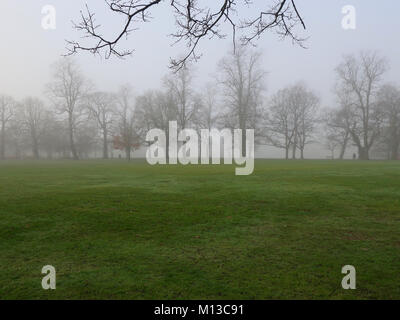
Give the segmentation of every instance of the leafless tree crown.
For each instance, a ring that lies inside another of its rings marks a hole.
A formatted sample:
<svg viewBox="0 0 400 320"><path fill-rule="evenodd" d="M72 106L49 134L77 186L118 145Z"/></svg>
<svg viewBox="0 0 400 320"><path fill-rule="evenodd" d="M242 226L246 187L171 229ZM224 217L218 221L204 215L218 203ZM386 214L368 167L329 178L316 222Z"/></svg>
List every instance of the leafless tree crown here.
<svg viewBox="0 0 400 320"><path fill-rule="evenodd" d="M266 8L250 19L238 18L237 11L238 4L250 7L254 5L251 0L217 0L215 6L202 6L198 0L168 0L175 15L176 32L171 35L175 39L175 43L183 41L188 49L187 53L179 59L171 59L171 67L176 70L181 68L189 60L197 60L200 56L196 50L200 41L204 38L225 38L226 34L221 30L221 26L228 25L232 28L233 43L236 44L236 32L239 28L244 33L240 38L241 44L249 44L260 37L266 30L273 29L283 38L288 37L302 46L304 39L297 36L294 29L299 23L305 30L305 24L297 8L294 0L266 0ZM112 38L105 37L100 31L101 25L96 22L95 15L86 4L86 12L81 12L81 18L79 23L74 23L74 28L83 33L83 37L93 39L93 43L84 45L76 41L68 41L68 54L73 54L79 51L88 51L94 54L104 54L107 59L111 56L123 57L132 54L133 50L125 50L119 48L120 41L130 35L132 31L136 30L139 23L149 21L151 17L151 9L167 0L104 0L109 9L114 13L123 17L124 21L118 34Z"/></svg>

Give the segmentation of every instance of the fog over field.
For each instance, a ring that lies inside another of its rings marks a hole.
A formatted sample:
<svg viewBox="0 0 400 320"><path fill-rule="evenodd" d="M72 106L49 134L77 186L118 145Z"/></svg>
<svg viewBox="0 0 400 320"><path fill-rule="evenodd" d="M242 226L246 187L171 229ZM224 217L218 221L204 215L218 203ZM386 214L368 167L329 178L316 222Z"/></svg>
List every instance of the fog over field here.
<svg viewBox="0 0 400 320"><path fill-rule="evenodd" d="M392 83L398 87L400 70L397 14L400 8L399 1L352 0L334 1L307 0L298 2L297 6L306 25L305 31L298 25L296 29L300 35L308 38L304 43L304 49L287 38L283 40L273 32L264 32L260 38L254 42L258 46L253 49L261 53L261 68L267 72L263 97L265 104L279 89L302 82L320 98L319 109L338 107L338 100L333 91L337 78L336 68L341 62L344 55L353 54L357 56L361 51L375 51L382 57L386 58L389 66L383 77L382 83ZM52 65L67 53L65 40L78 40L82 34L73 29L71 21L79 22L80 10L84 10L86 2L95 14L104 35L113 36L120 31L123 20L111 13L103 1L94 0L82 1L43 0L26 1L2 0L0 4L0 29L3 46L0 62L0 93L10 95L19 101L28 96L36 96L51 104L45 91L46 85L52 81ZM185 54L187 49L184 43L172 46L174 39L169 36L175 29L174 17L168 3L164 3L152 10L152 19L147 23L139 25L139 29L132 32L127 40L121 39L121 48L135 49L134 54L122 60L114 57L107 59L81 51L73 57L86 78L90 79L97 91L116 92L121 85L129 83L136 98L148 90L162 87L162 81L166 74L170 73L169 60ZM197 51L203 55L198 62L193 64L193 89L201 93L204 85L218 77L218 63L232 48L231 30L229 26L223 24L222 28L227 34L226 39L202 39ZM330 155L320 131L318 142L308 145L305 152L306 158L325 158ZM52 5L56 10L56 30L44 30L41 25L43 17L42 8L46 5ZM356 10L356 29L346 30L342 27L342 7L352 5ZM266 146L257 148L256 157L284 157L284 150ZM246 16L257 16L261 3L242 9ZM345 157L351 158L356 149L349 143ZM134 152L132 156L143 156L143 150ZM203 1L212 5L215 1Z"/></svg>

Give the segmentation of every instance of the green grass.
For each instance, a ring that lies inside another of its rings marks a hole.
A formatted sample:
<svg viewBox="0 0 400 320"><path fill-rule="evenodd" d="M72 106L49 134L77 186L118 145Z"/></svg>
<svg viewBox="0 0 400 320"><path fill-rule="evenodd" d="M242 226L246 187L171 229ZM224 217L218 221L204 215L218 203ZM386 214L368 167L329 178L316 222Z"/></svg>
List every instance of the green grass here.
<svg viewBox="0 0 400 320"><path fill-rule="evenodd" d="M256 162L254 175L234 176L234 166L149 166L144 162L102 161L0 162L0 299L295 299L400 299L400 162L316 161L260 161ZM49 263L57 269L57 289L45 291L41 287L41 268ZM343 290L341 268L349 263L357 269L357 290Z"/></svg>

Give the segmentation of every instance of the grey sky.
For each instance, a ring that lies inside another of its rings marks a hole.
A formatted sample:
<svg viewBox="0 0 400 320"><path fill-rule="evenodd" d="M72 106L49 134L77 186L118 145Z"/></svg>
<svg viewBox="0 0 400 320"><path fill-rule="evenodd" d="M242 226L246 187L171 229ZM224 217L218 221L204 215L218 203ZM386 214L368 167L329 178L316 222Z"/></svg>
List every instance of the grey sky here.
<svg viewBox="0 0 400 320"><path fill-rule="evenodd" d="M269 72L268 81L268 93L298 80L304 80L319 92L325 104L331 104L331 89L334 82L333 70L340 60L342 54L371 49L378 50L388 58L391 64L391 69L386 78L390 81L396 81L395 75L399 73L400 65L399 58L400 48L398 40L399 22L396 15L400 8L400 1L392 0L381 1L369 0L332 0L328 1L314 0L298 0L298 5L307 25L307 34L310 38L307 42L308 50L293 45L290 41L281 41L273 34L265 34L258 42L258 47L264 54L264 67ZM105 21L109 16L103 1L95 0L88 1L78 0L71 1L57 0L36 1L20 0L2 0L0 4L0 28L3 49L1 53L0 66L1 73L0 82L1 91L21 97L27 95L42 95L44 84L49 81L50 74L49 65L65 52L65 39L77 39L78 35L72 28L70 21L78 17L86 2L97 12L99 21L105 26L112 26L110 32L118 30L118 20ZM127 41L122 45L136 49L134 55L124 60L115 59L106 60L87 54L78 55L77 59L88 76L94 79L100 89L114 89L121 83L130 82L138 93L148 88L157 87L160 79L168 70L167 66L169 58L183 52L182 46L171 47L172 39L167 36L174 26L169 11L164 6L154 11L154 21L145 25ZM230 47L232 41L228 39L223 41L216 40L204 41L200 49L205 54L197 66L199 83L203 81L209 74L214 72L217 61L223 56ZM47 4L53 4L57 10L57 30L44 31L41 27L41 8ZM349 3L357 8L357 30L346 31L341 28L341 8Z"/></svg>

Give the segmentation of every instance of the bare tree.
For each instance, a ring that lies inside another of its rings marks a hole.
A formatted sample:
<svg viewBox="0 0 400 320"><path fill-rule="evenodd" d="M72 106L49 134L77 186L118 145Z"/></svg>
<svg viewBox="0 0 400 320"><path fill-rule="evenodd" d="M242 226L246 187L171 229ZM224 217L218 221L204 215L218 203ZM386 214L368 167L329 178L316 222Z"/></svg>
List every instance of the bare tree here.
<svg viewBox="0 0 400 320"><path fill-rule="evenodd" d="M117 123L114 136L114 148L125 150L126 158L129 161L131 158L131 153L134 149L139 147L139 143L138 136L135 130L135 108L133 100L133 91L131 85L123 85L119 90L117 94Z"/></svg>
<svg viewBox="0 0 400 320"><path fill-rule="evenodd" d="M350 109L352 125L349 129L350 134L354 143L358 147L359 158L365 160L369 160L369 151L379 136L382 119L382 114L376 101L376 97L380 82L387 68L386 61L375 53L366 52L360 54L359 59L351 55L345 57L343 61L336 69L339 81L337 91L339 99L348 101L346 104Z"/></svg>
<svg viewBox="0 0 400 320"><path fill-rule="evenodd" d="M237 128L242 129L242 152L246 153L246 129L255 129L257 135L260 128L260 123L262 111L262 94L265 88L264 83L266 72L261 68L260 53L249 51L242 47L233 52L219 62L220 77L219 81L223 89L223 97L226 107L225 113L222 117L225 126L229 128Z"/></svg>
<svg viewBox="0 0 400 320"><path fill-rule="evenodd" d="M296 93L296 104L298 112L297 140L297 145L300 151L300 155L301 159L304 159L304 151L306 146L314 141L311 140L315 132L316 126L319 121L318 115L319 99L313 92L309 90L303 85L299 85L295 87Z"/></svg>
<svg viewBox="0 0 400 320"><path fill-rule="evenodd" d="M323 121L325 125L324 128L326 132L327 140L330 140L333 145L333 143L340 148L338 159L343 160L346 151L350 141L350 131L352 128L353 124L351 120L351 114L349 106L344 104L338 109L330 110L325 113Z"/></svg>
<svg viewBox="0 0 400 320"><path fill-rule="evenodd" d="M55 113L49 110L45 110L44 119L45 126L43 132L41 136L40 143L41 148L45 151L48 159L52 159L56 154L60 155L65 153L65 151L69 149L69 142L67 136L67 132L66 127L63 122L58 120Z"/></svg>
<svg viewBox="0 0 400 320"><path fill-rule="evenodd" d="M203 91L204 93L202 97L201 107L199 110L199 114L197 122L198 122L200 127L207 129L211 129L216 127L219 116L217 111L218 105L219 107L218 94L217 85L213 83L207 83Z"/></svg>
<svg viewBox="0 0 400 320"><path fill-rule="evenodd" d="M378 93L378 103L382 109L384 117L383 132L382 139L387 149L389 155L389 159L394 160L398 160L400 155L400 90L393 85L387 84L382 87Z"/></svg>
<svg viewBox="0 0 400 320"><path fill-rule="evenodd" d="M23 156L23 152L27 146L25 135L26 132L25 132L22 120L18 111L17 113L12 119L8 127L7 134L7 142L9 146L13 149L14 153L14 157L17 159L21 159Z"/></svg>
<svg viewBox="0 0 400 320"><path fill-rule="evenodd" d="M271 99L269 108L266 119L266 131L265 135L267 143L275 147L285 149L285 160L289 159L289 151L292 144L293 146L297 130L297 122L294 116L291 89L292 88L288 87L278 91Z"/></svg>
<svg viewBox="0 0 400 320"><path fill-rule="evenodd" d="M16 104L13 98L9 96L3 95L1 95L0 98L0 153L0 159L4 159L5 157L6 134L6 130L13 117L15 114L15 106Z"/></svg>
<svg viewBox="0 0 400 320"><path fill-rule="evenodd" d="M114 120L116 111L115 102L115 98L112 94L105 92L95 92L87 96L87 105L89 110L89 114L96 122L101 132L103 144L103 159L109 159L109 154L108 148L110 131Z"/></svg>
<svg viewBox="0 0 400 320"><path fill-rule="evenodd" d="M176 102L177 114L177 119L178 128L182 129L187 128L187 126L193 123L199 110L200 105L196 95L192 87L193 73L190 65L186 65L175 73L172 73L164 78L164 84L167 90L174 98Z"/></svg>
<svg viewBox="0 0 400 320"><path fill-rule="evenodd" d="M80 104L82 100L87 92L87 84L77 64L70 58L63 58L53 65L53 82L48 85L49 94L56 106L60 114L66 114L68 122L68 132L71 152L74 159L79 159L78 153L76 149L74 137L80 118L83 114L83 110Z"/></svg>
<svg viewBox="0 0 400 320"><path fill-rule="evenodd" d="M333 161L335 158L335 153L336 149L340 146L340 144L337 139L337 138L334 134L329 132L329 133L326 134L325 139L325 146L331 153L331 155L330 156Z"/></svg>
<svg viewBox="0 0 400 320"><path fill-rule="evenodd" d="M163 130L168 137L169 134L169 125L170 121L176 121L179 115L178 104L175 95L168 91L167 92L159 91L149 91L137 98L137 100L135 113L137 126L143 143L144 142L146 133L149 129L156 128ZM169 139L166 140L166 156L169 160Z"/></svg>
<svg viewBox="0 0 400 320"><path fill-rule="evenodd" d="M22 103L22 122L31 139L32 154L35 159L39 159L39 142L40 138L43 133L45 127L44 118L45 113L44 104L40 99L32 97L27 97Z"/></svg>
<svg viewBox="0 0 400 320"><path fill-rule="evenodd" d="M225 38L226 34L222 30L222 25L227 24L232 28L233 43L236 43L237 29L243 33L240 39L242 44L247 44L258 38L267 30L275 30L281 37L288 37L300 45L305 40L295 34L295 28L300 23L305 30L305 25L299 13L294 0L270 0L270 4L266 4L264 9L257 12L255 16L249 17L240 17L237 13L237 6L253 6L252 2L248 0L237 1L233 0L220 0L215 6L203 5L198 0L171 0L169 4L175 15L176 32L171 35L177 42L184 41L189 50L185 56L177 60L171 59L171 66L176 69L183 67L186 61L199 59L200 55L196 53L197 46L203 38ZM86 38L92 39L92 43L84 45L76 41L68 41L70 55L80 50L88 51L94 54L104 53L106 57L113 55L121 57L131 54L134 50L122 50L117 47L123 38L127 38L139 24L149 21L151 17L151 10L155 7L168 1L162 0L104 0L110 11L122 17L124 21L117 35L111 38L105 37L100 30L100 24L96 22L94 13L86 5L86 13L81 12L81 19L80 23L74 23L74 27Z"/></svg>
<svg viewBox="0 0 400 320"><path fill-rule="evenodd" d="M89 158L93 153L96 158L96 152L99 140L98 137L99 132L97 124L95 120L90 118L86 118L86 121L79 125L75 133L76 139L76 149L79 158Z"/></svg>
<svg viewBox="0 0 400 320"><path fill-rule="evenodd" d="M295 159L297 149L300 150L301 159L304 159L304 151L306 146L310 143L318 122L318 110L319 100L314 93L306 88L306 86L300 83L283 89L279 91L272 97L266 119L266 131L265 135L267 143L276 147L285 149L285 158L289 159L289 150L292 149L292 158Z"/></svg>

